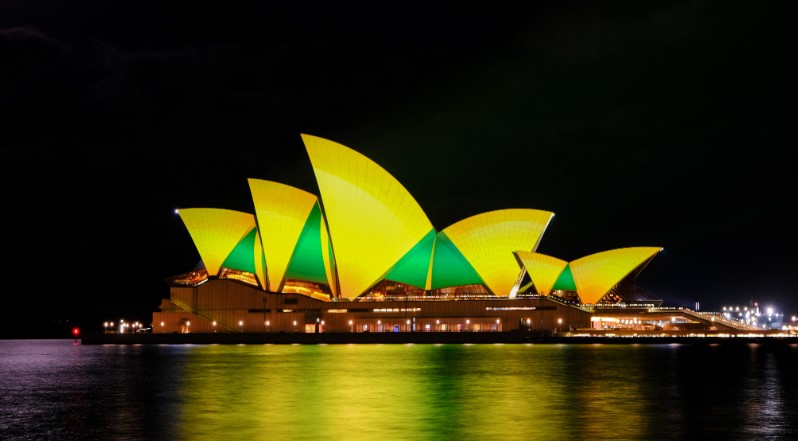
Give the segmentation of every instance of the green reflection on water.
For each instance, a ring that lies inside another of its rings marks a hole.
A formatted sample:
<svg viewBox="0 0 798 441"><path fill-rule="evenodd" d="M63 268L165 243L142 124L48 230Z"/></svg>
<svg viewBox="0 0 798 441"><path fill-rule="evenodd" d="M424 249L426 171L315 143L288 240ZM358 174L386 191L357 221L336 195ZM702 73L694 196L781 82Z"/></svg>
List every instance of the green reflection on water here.
<svg viewBox="0 0 798 441"><path fill-rule="evenodd" d="M637 417L647 404L655 381L642 375L637 367L643 362L643 349L627 346L510 345L226 345L220 346L197 346L187 353L186 367L178 393L181 412L175 415L179 439L345 439L354 440L384 438L397 439L646 439L648 421ZM656 412L648 408L643 414Z"/></svg>

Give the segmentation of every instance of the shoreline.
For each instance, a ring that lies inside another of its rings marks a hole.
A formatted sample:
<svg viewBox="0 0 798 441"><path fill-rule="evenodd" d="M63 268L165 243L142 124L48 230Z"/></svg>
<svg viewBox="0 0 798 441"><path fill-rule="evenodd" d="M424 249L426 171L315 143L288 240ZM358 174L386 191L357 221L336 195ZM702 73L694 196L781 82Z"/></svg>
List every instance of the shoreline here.
<svg viewBox="0 0 798 441"><path fill-rule="evenodd" d="M653 336L582 336L563 334L558 335L554 334L510 332L446 332L346 333L326 332L324 333L186 333L95 334L82 336L78 340L84 345L127 344L139 345L144 344L663 344L740 345L755 344L778 345L794 345L798 348L798 337L748 336L706 336L659 335Z"/></svg>

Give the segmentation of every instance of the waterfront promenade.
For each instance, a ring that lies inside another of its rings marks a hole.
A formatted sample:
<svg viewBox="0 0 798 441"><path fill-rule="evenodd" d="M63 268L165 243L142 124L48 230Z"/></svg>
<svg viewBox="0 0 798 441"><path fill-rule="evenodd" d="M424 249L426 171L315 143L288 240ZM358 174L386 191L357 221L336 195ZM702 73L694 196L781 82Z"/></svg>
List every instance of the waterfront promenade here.
<svg viewBox="0 0 798 441"><path fill-rule="evenodd" d="M416 332L348 333L326 332L322 333L137 333L122 334L112 333L102 333L87 335L80 338L81 344L87 345L108 344L665 344L669 343L692 344L743 344L798 345L798 336L782 337L754 335L721 337L716 336L666 335L593 336L532 332Z"/></svg>

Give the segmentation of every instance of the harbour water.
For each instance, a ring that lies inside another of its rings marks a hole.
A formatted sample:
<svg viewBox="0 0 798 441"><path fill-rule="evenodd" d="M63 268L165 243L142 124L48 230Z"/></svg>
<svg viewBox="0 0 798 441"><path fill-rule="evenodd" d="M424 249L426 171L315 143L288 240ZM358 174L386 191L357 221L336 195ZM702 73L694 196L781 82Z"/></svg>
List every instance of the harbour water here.
<svg viewBox="0 0 798 441"><path fill-rule="evenodd" d="M373 439L642 440L722 439L727 440L790 440L798 438L798 345L587 344L456 344L170 345L83 345L70 339L50 340L0 340L0 438L14 440L369 440Z"/></svg>

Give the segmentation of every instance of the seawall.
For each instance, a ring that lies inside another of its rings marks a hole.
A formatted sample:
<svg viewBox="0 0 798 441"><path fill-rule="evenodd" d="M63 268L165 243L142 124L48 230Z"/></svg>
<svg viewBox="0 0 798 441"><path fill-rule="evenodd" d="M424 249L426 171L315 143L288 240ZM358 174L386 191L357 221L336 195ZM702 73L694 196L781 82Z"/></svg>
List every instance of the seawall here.
<svg viewBox="0 0 798 441"><path fill-rule="evenodd" d="M173 333L106 334L102 333L82 336L80 340L83 345L114 344L697 344L710 345L714 344L733 345L759 344L768 345L793 345L798 347L798 337L772 337L754 336L718 337L672 336L573 336L562 334L525 333L521 332L431 332L365 333L344 333L326 332L324 333L191 333L185 334Z"/></svg>

